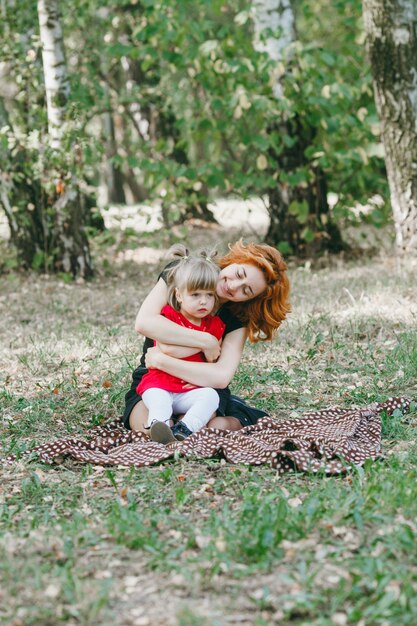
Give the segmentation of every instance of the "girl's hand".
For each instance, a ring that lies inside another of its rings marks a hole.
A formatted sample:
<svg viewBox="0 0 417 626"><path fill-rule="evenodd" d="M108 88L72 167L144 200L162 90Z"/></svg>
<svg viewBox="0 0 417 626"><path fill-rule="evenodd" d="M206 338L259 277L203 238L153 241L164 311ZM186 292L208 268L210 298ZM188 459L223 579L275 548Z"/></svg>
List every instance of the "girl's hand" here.
<svg viewBox="0 0 417 626"><path fill-rule="evenodd" d="M164 355L162 351L156 346L155 346L148 349L145 356L145 364L148 369L161 369L161 367Z"/></svg>
<svg viewBox="0 0 417 626"><path fill-rule="evenodd" d="M220 355L221 351L221 343L212 335L206 332L208 341L208 346L202 350L205 356L207 362L216 362Z"/></svg>

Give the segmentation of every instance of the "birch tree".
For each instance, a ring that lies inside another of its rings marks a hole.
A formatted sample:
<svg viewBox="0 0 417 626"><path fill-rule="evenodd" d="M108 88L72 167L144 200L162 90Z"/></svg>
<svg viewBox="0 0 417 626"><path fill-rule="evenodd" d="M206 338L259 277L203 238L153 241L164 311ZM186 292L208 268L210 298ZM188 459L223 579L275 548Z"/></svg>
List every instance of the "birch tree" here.
<svg viewBox="0 0 417 626"><path fill-rule="evenodd" d="M372 69L375 99L381 125L381 135L385 151L385 161L390 190L391 202L396 234L396 244L399 252L417 254L417 5L415 0L362 0L368 52Z"/></svg>
<svg viewBox="0 0 417 626"><path fill-rule="evenodd" d="M38 0L37 4L39 20L40 38L42 45L42 55L48 118L48 128L51 146L55 149L60 149L65 119L65 112L70 92L69 79L65 57L63 36L59 13L59 0Z"/></svg>
<svg viewBox="0 0 417 626"><path fill-rule="evenodd" d="M254 46L256 50L267 53L269 58L277 62L282 61L284 51L295 39L295 22L293 9L290 0L253 0L254 18ZM282 94L282 88L279 79L275 76L273 87L274 94L278 99ZM264 33L268 30L276 35L264 37Z"/></svg>
<svg viewBox="0 0 417 626"><path fill-rule="evenodd" d="M70 91L63 36L60 18L58 0L38 0L37 4L47 106L49 139L51 148L56 154L58 159L64 148L62 142L66 128L66 113ZM52 236L52 253L55 269L76 275L87 277L92 274L92 266L87 237L85 233L85 214L77 183L73 174L67 171L60 171L55 186L57 197L53 203L53 209L55 221Z"/></svg>
<svg viewBox="0 0 417 626"><path fill-rule="evenodd" d="M338 228L329 220L329 208L327 198L327 180L323 170L310 162L305 152L314 144L316 129L308 124L300 115L283 115L269 131L278 130L281 135L288 137L288 143L279 151L275 153L270 149L270 156L273 156L277 170L275 174L277 181L276 185L268 190L270 223L266 238L269 243L276 245L284 240L293 252L299 253L305 250L307 246L319 249L325 248L336 252L344 246ZM274 63L271 76L273 94L278 101L285 95L280 77L295 70L297 62L291 56L291 45L296 39L295 15L291 0L253 0L254 28L254 46L258 51L265 52ZM309 172L300 182L293 184L280 180L281 173L297 176L300 171Z"/></svg>

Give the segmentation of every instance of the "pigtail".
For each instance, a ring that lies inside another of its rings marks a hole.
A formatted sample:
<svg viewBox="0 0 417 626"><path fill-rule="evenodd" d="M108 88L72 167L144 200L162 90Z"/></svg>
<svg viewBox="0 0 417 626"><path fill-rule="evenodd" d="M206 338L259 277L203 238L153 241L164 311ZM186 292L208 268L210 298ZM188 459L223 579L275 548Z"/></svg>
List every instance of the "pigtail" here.
<svg viewBox="0 0 417 626"><path fill-rule="evenodd" d="M214 260L218 253L218 252L214 247L213 249L209 251L204 249L200 251L199 256L206 260L207 261L216 264Z"/></svg>
<svg viewBox="0 0 417 626"><path fill-rule="evenodd" d="M187 260L189 256L189 250L183 244L177 243L178 244L173 244L169 249L166 256L170 259L177 260Z"/></svg>

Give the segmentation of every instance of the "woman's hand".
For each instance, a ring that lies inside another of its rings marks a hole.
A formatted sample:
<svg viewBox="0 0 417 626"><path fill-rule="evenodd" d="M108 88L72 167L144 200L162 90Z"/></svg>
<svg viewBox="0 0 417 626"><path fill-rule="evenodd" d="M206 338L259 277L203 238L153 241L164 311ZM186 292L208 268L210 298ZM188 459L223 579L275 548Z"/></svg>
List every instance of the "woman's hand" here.
<svg viewBox="0 0 417 626"><path fill-rule="evenodd" d="M205 356L207 362L216 362L220 355L221 351L221 343L213 336L208 333L204 333L207 335L207 341L208 345L202 350Z"/></svg>
<svg viewBox="0 0 417 626"><path fill-rule="evenodd" d="M145 358L147 368L156 368L181 379L189 383L194 386L202 386L218 388L224 388L228 385L234 374L238 366L248 331L244 328L239 328L227 334L223 341L220 356L216 362L193 362L182 359L175 358L162 353L156 346L148 349ZM209 335L203 332L199 335Z"/></svg>
<svg viewBox="0 0 417 626"><path fill-rule="evenodd" d="M155 346L148 349L145 356L145 364L148 369L161 369L164 355L162 351L156 346Z"/></svg>

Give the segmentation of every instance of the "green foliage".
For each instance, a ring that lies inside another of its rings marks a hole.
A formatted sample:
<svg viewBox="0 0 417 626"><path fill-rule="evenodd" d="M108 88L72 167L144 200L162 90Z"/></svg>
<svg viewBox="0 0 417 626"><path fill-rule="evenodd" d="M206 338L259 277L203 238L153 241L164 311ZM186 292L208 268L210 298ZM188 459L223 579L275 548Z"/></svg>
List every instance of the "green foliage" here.
<svg viewBox="0 0 417 626"><path fill-rule="evenodd" d="M190 206L204 205L214 195L264 196L279 184L301 190L313 182L317 169L323 172L333 199L331 217L341 225L366 219L379 225L387 220L387 188L369 70L364 50L360 2L318 0L315 4L301 0L296 3L297 40L291 44L278 64L254 48L253 14L249 0L181 1L76 0L70 7L61 6L72 94L68 109L68 133L62 153L53 156L46 143L46 115L42 67L35 4L26 2L18 13L6 2L2 43L4 58L15 81L15 96L1 107L0 164L10 184L10 203L22 230L30 230L30 238L39 239L40 223L53 230L54 212L52 206L65 171L79 181L81 193L98 184L104 158L120 172L128 173L142 185L151 200L160 199L166 223L180 222ZM304 201L297 201L289 208L307 242L315 236ZM52 241L38 245L33 254L33 268L47 267ZM116 127L115 144L108 152L109 133L103 125L103 114L110 114ZM377 193L383 198L372 211L351 210L357 203L365 205ZM291 165L291 153L303 151L302 165ZM277 100L272 85L279 79L283 94ZM288 252L288 244L283 240L278 247Z"/></svg>
<svg viewBox="0 0 417 626"><path fill-rule="evenodd" d="M6 3L3 9L3 29L1 39L3 54L2 59L7 69L7 90L0 98L0 168L2 175L0 182L5 200L1 200L9 222L13 244L17 247L20 265L28 269L51 271L58 251L57 231L59 226L55 206L70 185L79 197L92 196L86 182L91 174L90 167L97 162L97 158L90 155L97 141L82 132L79 101L73 101L67 109L66 130L60 150L52 150L47 135L47 117L41 49L37 25L36 3L26 3L17 11L12 3ZM62 211L60 219L72 219Z"/></svg>
<svg viewBox="0 0 417 626"><path fill-rule="evenodd" d="M341 1L330 3L321 1L314 4L300 2L298 10L299 26L305 37L300 53L300 59L304 80L300 81L301 93L309 104L306 114L308 122L319 130L315 145L309 149L313 163L323 166L329 177L329 190L337 194L337 203L334 210L337 217L347 216L349 208L358 203L365 204L374 193L387 197L387 188L382 151L379 141L379 125L373 98L372 81L364 46L365 38L361 13L361 3L356 1L348 3ZM387 209L385 205L385 220L387 217ZM296 100L301 97L296 91Z"/></svg>
<svg viewBox="0 0 417 626"><path fill-rule="evenodd" d="M280 181L291 186L303 186L311 179L314 168L320 167L326 174L329 190L336 194L335 217L357 219L349 210L356 202L366 203L371 195L386 189L382 157L375 135L378 131L369 70L364 55L360 3L299 3L298 14L299 40L292 45L284 62L277 68L265 55L254 50L251 12L241 2L217 3L165 2L160 5L146 5L144 19L136 26L135 37L142 47L131 51L141 64L147 81L152 83L153 94L160 94L161 110L172 118L177 137L174 141L172 135L158 140L155 151L141 162L148 187L164 193L164 204L177 208L186 194L198 192L203 183L220 194L263 195ZM279 155L297 144L298 136L282 134L282 121L296 119L300 133L309 132L311 137L305 153L308 165L302 169L278 171L272 154ZM277 101L271 88L271 78L278 70L285 95ZM296 213L301 224L307 220L304 208ZM159 57L150 52L148 42L158 46ZM187 156L187 162L178 161L178 149ZM304 237L311 238L311 231L306 227ZM187 27L190 19L195 26L192 31Z"/></svg>

